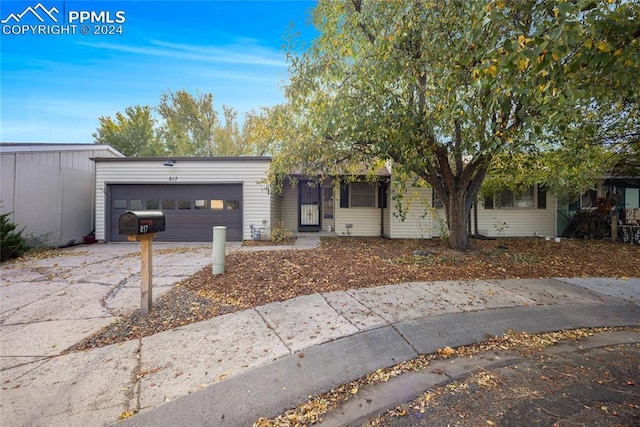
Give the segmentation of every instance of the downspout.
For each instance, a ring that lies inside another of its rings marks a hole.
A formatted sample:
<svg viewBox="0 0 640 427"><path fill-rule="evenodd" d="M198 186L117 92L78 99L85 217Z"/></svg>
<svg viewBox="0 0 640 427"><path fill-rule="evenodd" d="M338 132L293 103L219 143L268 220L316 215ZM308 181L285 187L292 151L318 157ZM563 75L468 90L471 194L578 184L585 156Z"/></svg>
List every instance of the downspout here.
<svg viewBox="0 0 640 427"><path fill-rule="evenodd" d="M381 222L381 237L384 237L384 210L383 206L385 206L381 203L380 202Z"/></svg>
<svg viewBox="0 0 640 427"><path fill-rule="evenodd" d="M91 217L91 229L95 231L96 225L96 195L97 175L96 171L97 165L95 161L92 157L91 160L93 166L92 169L92 181L93 183L91 191L91 203L90 207ZM94 151L93 156L95 159L96 154Z"/></svg>
<svg viewBox="0 0 640 427"><path fill-rule="evenodd" d="M473 205L474 218L474 235L478 235L478 218L477 197Z"/></svg>

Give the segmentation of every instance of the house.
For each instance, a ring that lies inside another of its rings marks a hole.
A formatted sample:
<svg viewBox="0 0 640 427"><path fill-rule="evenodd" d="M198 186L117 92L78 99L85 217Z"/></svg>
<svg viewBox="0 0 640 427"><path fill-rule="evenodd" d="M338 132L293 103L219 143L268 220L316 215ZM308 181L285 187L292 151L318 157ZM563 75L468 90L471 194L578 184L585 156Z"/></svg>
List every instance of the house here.
<svg viewBox="0 0 640 427"><path fill-rule="evenodd" d="M618 232L617 239L630 240L622 234L640 234L638 227L640 223L637 218L640 213L640 176L615 176L604 179L597 185L586 191L574 202L559 206L558 235L581 236L610 237L612 232ZM611 211L616 214L617 230L611 228ZM634 237L636 242L640 241L640 237ZM606 204L598 207L598 202ZM602 212L596 214L597 210Z"/></svg>
<svg viewBox="0 0 640 427"><path fill-rule="evenodd" d="M390 168L380 167L373 181L362 176L352 182L328 179L318 185L300 175L285 181L281 192L271 191L265 181L270 163L269 157L212 157L182 158L94 158L96 173L96 238L109 242L126 241L126 236L118 235L118 217L124 210L157 209L164 211L167 231L157 234L158 241L211 241L213 226L227 226L227 239L231 241L249 240L255 236L252 230L259 230L264 239L273 227L284 227L294 232L327 232L341 236L383 236L389 238L430 238L440 236L446 228L444 210L430 188L407 182L401 210L395 201L401 189L393 179ZM490 236L512 236L555 235L556 217L556 202L554 197L539 188L532 188L520 194L506 192L493 200L482 203L478 210L478 232Z"/></svg>
<svg viewBox="0 0 640 427"><path fill-rule="evenodd" d="M400 206L395 203L401 190L389 172L377 171L378 181L372 182L363 176L354 182L341 182L337 185L329 179L319 187L299 177L296 187L286 180L279 200L281 220L288 229L300 231L332 231L339 235L366 236L383 236L389 238L428 238L439 237L446 231L445 214L442 204L428 185L414 184L414 180L407 181ZM534 186L518 194L507 189L494 198L483 200L478 206L478 233L488 236L555 236L556 199L541 188Z"/></svg>
<svg viewBox="0 0 640 427"><path fill-rule="evenodd" d="M37 243L55 246L83 241L83 236L90 234L94 227L94 191L95 169L90 157L119 158L124 156L111 146L92 144L50 144L0 143L0 201L2 213L12 212L11 219L20 228L24 227L23 235Z"/></svg>

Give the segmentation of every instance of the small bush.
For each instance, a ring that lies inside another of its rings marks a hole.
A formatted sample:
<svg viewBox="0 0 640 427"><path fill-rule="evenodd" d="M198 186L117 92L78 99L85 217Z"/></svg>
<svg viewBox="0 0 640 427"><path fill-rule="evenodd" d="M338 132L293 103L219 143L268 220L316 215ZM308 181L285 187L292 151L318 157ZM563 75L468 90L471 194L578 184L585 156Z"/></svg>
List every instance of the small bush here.
<svg viewBox="0 0 640 427"><path fill-rule="evenodd" d="M271 229L270 236L270 240L277 243L290 239L292 236L292 231L287 228L281 220L275 227Z"/></svg>
<svg viewBox="0 0 640 427"><path fill-rule="evenodd" d="M22 236L23 229L16 231L17 225L9 220L10 213L0 214L0 262L4 262L11 259L20 257L22 255L30 248L24 236Z"/></svg>

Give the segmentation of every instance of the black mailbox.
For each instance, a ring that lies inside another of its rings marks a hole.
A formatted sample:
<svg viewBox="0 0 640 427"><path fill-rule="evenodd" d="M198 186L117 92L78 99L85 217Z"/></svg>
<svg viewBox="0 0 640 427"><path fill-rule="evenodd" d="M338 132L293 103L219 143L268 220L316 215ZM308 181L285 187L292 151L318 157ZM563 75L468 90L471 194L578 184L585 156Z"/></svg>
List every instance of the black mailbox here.
<svg viewBox="0 0 640 427"><path fill-rule="evenodd" d="M126 211L119 216L119 235L142 235L165 231L165 218L162 211L152 210L148 210L144 211Z"/></svg>

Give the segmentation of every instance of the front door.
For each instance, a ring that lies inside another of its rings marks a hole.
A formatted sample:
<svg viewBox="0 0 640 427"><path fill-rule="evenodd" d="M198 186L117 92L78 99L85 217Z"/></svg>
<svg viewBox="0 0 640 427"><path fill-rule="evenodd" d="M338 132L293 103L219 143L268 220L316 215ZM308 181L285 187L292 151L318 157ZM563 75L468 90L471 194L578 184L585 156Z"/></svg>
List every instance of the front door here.
<svg viewBox="0 0 640 427"><path fill-rule="evenodd" d="M299 191L298 197L299 202L298 229L299 232L305 232L320 231L321 227L320 218L321 196L321 187L311 182L312 181L301 180L298 187Z"/></svg>

